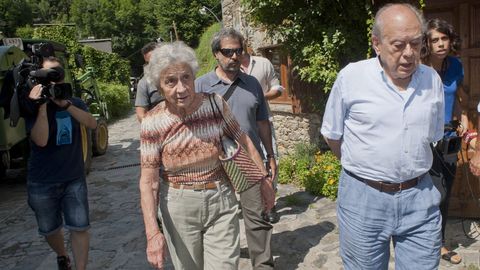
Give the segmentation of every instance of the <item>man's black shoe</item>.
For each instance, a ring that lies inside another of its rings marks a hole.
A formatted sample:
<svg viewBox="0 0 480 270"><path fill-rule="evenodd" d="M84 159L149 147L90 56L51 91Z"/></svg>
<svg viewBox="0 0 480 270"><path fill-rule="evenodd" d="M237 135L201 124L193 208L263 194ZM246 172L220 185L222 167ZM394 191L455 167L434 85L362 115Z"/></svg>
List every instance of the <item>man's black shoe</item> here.
<svg viewBox="0 0 480 270"><path fill-rule="evenodd" d="M263 214L263 219L273 224L277 223L279 220L279 216L276 210L275 205L271 210Z"/></svg>
<svg viewBox="0 0 480 270"><path fill-rule="evenodd" d="M57 257L57 261L58 269L61 270L71 270L71 268L70 259L66 256L59 256Z"/></svg>

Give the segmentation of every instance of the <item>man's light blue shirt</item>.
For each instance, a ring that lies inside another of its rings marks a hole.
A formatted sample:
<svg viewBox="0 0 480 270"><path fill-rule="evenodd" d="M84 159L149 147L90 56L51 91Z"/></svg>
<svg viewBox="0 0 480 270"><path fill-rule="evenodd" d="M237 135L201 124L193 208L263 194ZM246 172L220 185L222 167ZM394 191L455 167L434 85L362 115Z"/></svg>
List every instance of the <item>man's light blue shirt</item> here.
<svg viewBox="0 0 480 270"><path fill-rule="evenodd" d="M340 71L332 90L327 103L322 125L321 132L325 137L335 140L342 140L341 149L341 162L343 167L361 177L379 181L402 182L420 176L425 173L431 168L433 156L429 144L442 139L444 132L444 98L442 81L436 72L429 67L420 64L414 73L406 91L401 93L384 72L378 58L374 58L350 64Z"/></svg>

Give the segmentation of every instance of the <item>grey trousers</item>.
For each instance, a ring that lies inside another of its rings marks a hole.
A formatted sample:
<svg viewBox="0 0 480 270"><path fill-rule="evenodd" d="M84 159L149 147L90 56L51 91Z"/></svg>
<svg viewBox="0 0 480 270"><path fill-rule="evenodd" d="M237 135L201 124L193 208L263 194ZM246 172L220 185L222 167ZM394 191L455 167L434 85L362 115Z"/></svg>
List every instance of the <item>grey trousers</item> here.
<svg viewBox="0 0 480 270"><path fill-rule="evenodd" d="M263 205L261 199L260 184L258 184L240 194L240 200L242 209L242 213L245 225L246 237L252 266L254 270L263 269L273 269L274 265L271 248L272 225L262 218Z"/></svg>

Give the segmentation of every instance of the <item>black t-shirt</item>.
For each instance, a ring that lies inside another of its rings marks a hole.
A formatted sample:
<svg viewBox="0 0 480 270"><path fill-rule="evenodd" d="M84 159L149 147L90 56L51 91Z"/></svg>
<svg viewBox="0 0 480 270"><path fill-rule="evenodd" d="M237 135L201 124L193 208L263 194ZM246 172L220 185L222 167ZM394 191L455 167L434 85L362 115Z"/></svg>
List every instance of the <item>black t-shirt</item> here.
<svg viewBox="0 0 480 270"><path fill-rule="evenodd" d="M37 182L64 183L78 178L84 176L84 166L82 152L82 147L80 125L67 111L60 108L52 102L47 103L47 114L49 125L49 136L47 145L44 147L40 147L30 140L31 152L28 164L28 181ZM81 99L75 98L71 98L72 105L77 107L85 111L89 111L86 105ZM36 116L27 116L25 120L29 133L35 122Z"/></svg>

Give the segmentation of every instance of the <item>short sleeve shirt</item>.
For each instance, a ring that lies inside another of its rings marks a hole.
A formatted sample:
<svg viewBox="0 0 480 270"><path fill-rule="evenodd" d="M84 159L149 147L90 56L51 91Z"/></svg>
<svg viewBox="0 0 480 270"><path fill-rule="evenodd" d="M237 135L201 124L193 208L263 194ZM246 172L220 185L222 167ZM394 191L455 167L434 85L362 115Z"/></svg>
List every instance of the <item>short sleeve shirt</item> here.
<svg viewBox="0 0 480 270"><path fill-rule="evenodd" d="M139 82L137 86L137 90L135 102L135 106L138 107L144 107L148 109L150 109L161 101L163 97L162 96L157 90L157 88L149 83L148 82L145 77L142 77Z"/></svg>
<svg viewBox="0 0 480 270"><path fill-rule="evenodd" d="M445 102L445 123L449 123L453 118L453 114L454 108L457 92L458 87L463 83L464 72L462 64L458 58L450 56L448 56L447 59L448 66L446 70L444 75L442 76L442 80L444 88Z"/></svg>
<svg viewBox="0 0 480 270"><path fill-rule="evenodd" d="M47 115L49 126L49 137L46 147L40 147L31 141L31 152L28 164L28 181L37 182L45 182L58 183L67 182L78 178L84 176L84 166L82 150L82 139L80 127L80 123L67 112L63 110L50 101L47 105ZM65 123L65 120L71 123L71 143L59 144L59 137L58 126L59 123ZM71 98L72 105L77 107L85 111L88 111L86 104L81 99L75 98ZM28 131L30 131L36 120L36 116L30 116L25 118ZM59 114L66 116L63 121L59 121Z"/></svg>
<svg viewBox="0 0 480 270"><path fill-rule="evenodd" d="M240 72L237 78L238 82L237 86L230 97L227 102L234 116L239 123L242 130L251 138L259 153L262 153L261 144L256 121L261 121L268 120L268 110L261 86L257 80L252 76ZM195 88L196 92L216 93L222 96L225 94L230 86L230 83L224 82L216 75L215 71L211 71L195 80Z"/></svg>

